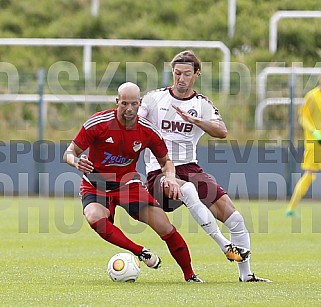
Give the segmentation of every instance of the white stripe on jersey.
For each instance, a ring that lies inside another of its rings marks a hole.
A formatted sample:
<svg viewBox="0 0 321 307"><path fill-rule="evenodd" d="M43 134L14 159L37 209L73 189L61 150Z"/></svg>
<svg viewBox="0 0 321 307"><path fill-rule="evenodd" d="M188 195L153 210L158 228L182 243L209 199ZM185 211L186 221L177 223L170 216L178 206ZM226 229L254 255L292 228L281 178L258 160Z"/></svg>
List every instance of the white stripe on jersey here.
<svg viewBox="0 0 321 307"><path fill-rule="evenodd" d="M92 127L93 126L103 122L106 122L115 119L115 115L114 112L113 112L101 115L99 115L95 116L87 120L83 125L86 130Z"/></svg>
<svg viewBox="0 0 321 307"><path fill-rule="evenodd" d="M153 124L149 121L144 118L145 117L138 116L138 123L154 131L160 138L161 140L162 138L162 136L157 127L157 126Z"/></svg>

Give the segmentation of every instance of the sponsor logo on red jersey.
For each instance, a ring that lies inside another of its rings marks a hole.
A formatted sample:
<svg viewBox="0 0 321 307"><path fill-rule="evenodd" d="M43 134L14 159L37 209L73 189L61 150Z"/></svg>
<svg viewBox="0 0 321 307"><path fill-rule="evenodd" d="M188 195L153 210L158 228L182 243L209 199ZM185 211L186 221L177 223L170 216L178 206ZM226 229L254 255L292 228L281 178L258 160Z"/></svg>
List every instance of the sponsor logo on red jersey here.
<svg viewBox="0 0 321 307"><path fill-rule="evenodd" d="M130 164L135 160L133 159L131 159L126 156L125 157L121 155L114 155L110 153L106 152L104 152L105 156L105 159L101 162L106 166L126 166Z"/></svg>

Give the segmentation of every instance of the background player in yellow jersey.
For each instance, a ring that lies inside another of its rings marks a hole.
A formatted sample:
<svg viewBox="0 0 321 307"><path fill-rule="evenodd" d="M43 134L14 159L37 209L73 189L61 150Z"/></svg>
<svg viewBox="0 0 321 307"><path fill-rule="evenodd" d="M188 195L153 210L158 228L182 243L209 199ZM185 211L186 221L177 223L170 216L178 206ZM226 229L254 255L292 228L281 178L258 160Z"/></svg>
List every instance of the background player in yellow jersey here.
<svg viewBox="0 0 321 307"><path fill-rule="evenodd" d="M293 216L297 215L295 210L297 207L299 202L304 196L315 179L317 171L321 170L321 75L319 78L319 86L313 89L305 95L305 100L303 105L299 112L299 120L304 130L304 157L301 166L304 171L303 175L296 185L289 204L286 211L286 216Z"/></svg>

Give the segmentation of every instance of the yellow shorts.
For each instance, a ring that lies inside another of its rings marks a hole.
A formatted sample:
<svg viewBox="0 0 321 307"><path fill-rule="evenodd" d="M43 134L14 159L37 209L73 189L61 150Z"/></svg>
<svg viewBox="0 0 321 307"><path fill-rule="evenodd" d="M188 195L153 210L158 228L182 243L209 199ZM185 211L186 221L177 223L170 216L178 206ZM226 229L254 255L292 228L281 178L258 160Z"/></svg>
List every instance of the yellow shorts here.
<svg viewBox="0 0 321 307"><path fill-rule="evenodd" d="M318 171L321 170L321 145L316 141L307 141L309 142L305 142L305 148L303 160L301 164L301 168L304 170Z"/></svg>

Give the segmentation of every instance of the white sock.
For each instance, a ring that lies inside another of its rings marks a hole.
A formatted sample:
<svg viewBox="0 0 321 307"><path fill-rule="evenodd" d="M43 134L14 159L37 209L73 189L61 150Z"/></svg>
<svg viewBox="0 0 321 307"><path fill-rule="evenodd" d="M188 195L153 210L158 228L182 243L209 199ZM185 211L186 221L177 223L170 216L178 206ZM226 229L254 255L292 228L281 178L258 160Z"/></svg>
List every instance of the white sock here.
<svg viewBox="0 0 321 307"><path fill-rule="evenodd" d="M200 200L196 189L193 183L187 181L181 188L182 195L182 200L186 205L191 214L196 221L204 230L208 234L215 240L223 252L225 253L227 244L228 246L231 242L224 237L219 228L215 218L211 212Z"/></svg>
<svg viewBox="0 0 321 307"><path fill-rule="evenodd" d="M227 228L229 229L232 243L237 246L245 249L246 250L250 250L250 237L243 218L241 214L237 211L234 211L228 218L224 223ZM250 267L250 262L248 257L245 261L238 263L239 276L243 281L248 279L248 275L252 274Z"/></svg>

